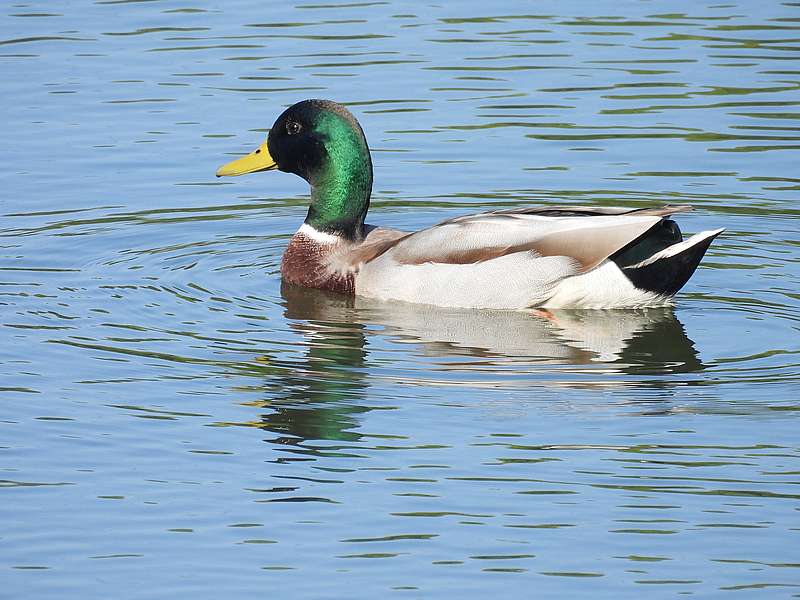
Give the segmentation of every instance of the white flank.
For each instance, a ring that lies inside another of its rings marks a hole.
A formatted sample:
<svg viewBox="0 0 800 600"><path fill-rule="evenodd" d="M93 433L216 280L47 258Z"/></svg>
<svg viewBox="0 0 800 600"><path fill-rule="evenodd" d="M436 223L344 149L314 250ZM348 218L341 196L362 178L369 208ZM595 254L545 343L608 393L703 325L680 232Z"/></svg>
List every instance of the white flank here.
<svg viewBox="0 0 800 600"><path fill-rule="evenodd" d="M297 232L297 233L305 236L320 244L335 244L340 242L341 240L338 236L319 231L307 223L303 223Z"/></svg>
<svg viewBox="0 0 800 600"><path fill-rule="evenodd" d="M435 263L431 262L420 264L399 264L392 259L391 252L387 252L376 259L363 265L356 280L356 294L383 300L393 300L452 307L477 308L520 309L538 305L551 296L556 285L565 278L578 272L574 260L564 256L538 257L529 252L514 253L483 262L464 264Z"/></svg>
<svg viewBox="0 0 800 600"><path fill-rule="evenodd" d="M654 307L671 305L669 297L636 288L613 261L604 261L601 265L587 273L576 275L573 261L566 257L535 257L528 253L516 253L485 262L466 265L428 263L421 265L399 265L381 257L363 267L356 281L356 293L365 297L464 308L524 309L529 307L599 309Z"/></svg>

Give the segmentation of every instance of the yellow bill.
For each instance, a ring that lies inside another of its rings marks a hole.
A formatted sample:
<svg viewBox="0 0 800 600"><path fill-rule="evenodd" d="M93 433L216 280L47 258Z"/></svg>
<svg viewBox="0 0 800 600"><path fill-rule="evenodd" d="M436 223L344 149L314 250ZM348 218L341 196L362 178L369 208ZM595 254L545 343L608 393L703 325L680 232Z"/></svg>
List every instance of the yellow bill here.
<svg viewBox="0 0 800 600"><path fill-rule="evenodd" d="M220 167L216 172L216 177L229 176L236 176L255 172L275 169L278 166L269 153L266 140L256 150L245 156L230 162Z"/></svg>

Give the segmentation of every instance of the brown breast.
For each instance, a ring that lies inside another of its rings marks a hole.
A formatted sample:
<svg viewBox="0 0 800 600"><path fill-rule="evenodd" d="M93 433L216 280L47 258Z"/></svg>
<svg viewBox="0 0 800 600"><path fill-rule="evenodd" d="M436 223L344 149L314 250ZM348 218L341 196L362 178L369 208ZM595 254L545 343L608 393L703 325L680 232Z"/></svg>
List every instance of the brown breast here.
<svg viewBox="0 0 800 600"><path fill-rule="evenodd" d="M281 267L282 278L287 282L302 286L327 290L351 295L355 292L354 273L339 273L330 266L332 255L338 250L338 244L330 244L320 243L298 231L292 238L283 256Z"/></svg>

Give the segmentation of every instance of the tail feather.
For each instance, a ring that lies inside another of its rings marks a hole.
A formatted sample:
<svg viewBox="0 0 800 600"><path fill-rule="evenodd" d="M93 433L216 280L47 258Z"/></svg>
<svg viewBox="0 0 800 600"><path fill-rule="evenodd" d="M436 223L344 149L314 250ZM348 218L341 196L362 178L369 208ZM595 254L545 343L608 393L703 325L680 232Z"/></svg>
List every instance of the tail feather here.
<svg viewBox="0 0 800 600"><path fill-rule="evenodd" d="M717 229L696 234L685 240L670 245L635 264L622 266L622 271L635 287L666 296L672 296L680 290L693 274L711 243L724 229Z"/></svg>

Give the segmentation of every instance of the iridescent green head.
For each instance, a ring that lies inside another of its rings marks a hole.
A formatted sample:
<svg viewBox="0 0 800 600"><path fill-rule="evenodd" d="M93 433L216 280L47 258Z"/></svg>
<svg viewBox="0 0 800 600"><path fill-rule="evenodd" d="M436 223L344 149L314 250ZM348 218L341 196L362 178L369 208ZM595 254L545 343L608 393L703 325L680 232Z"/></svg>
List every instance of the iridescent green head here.
<svg viewBox="0 0 800 600"><path fill-rule="evenodd" d="M363 235L363 222L368 209L372 185L372 167L369 149L361 127L351 113L341 105L327 100L307 100L294 104L278 117L269 133L266 143L249 155L222 167L217 172L218 176L235 175L276 168L299 175L311 185L311 201L306 222L317 230L339 235L352 239L360 239Z"/></svg>

